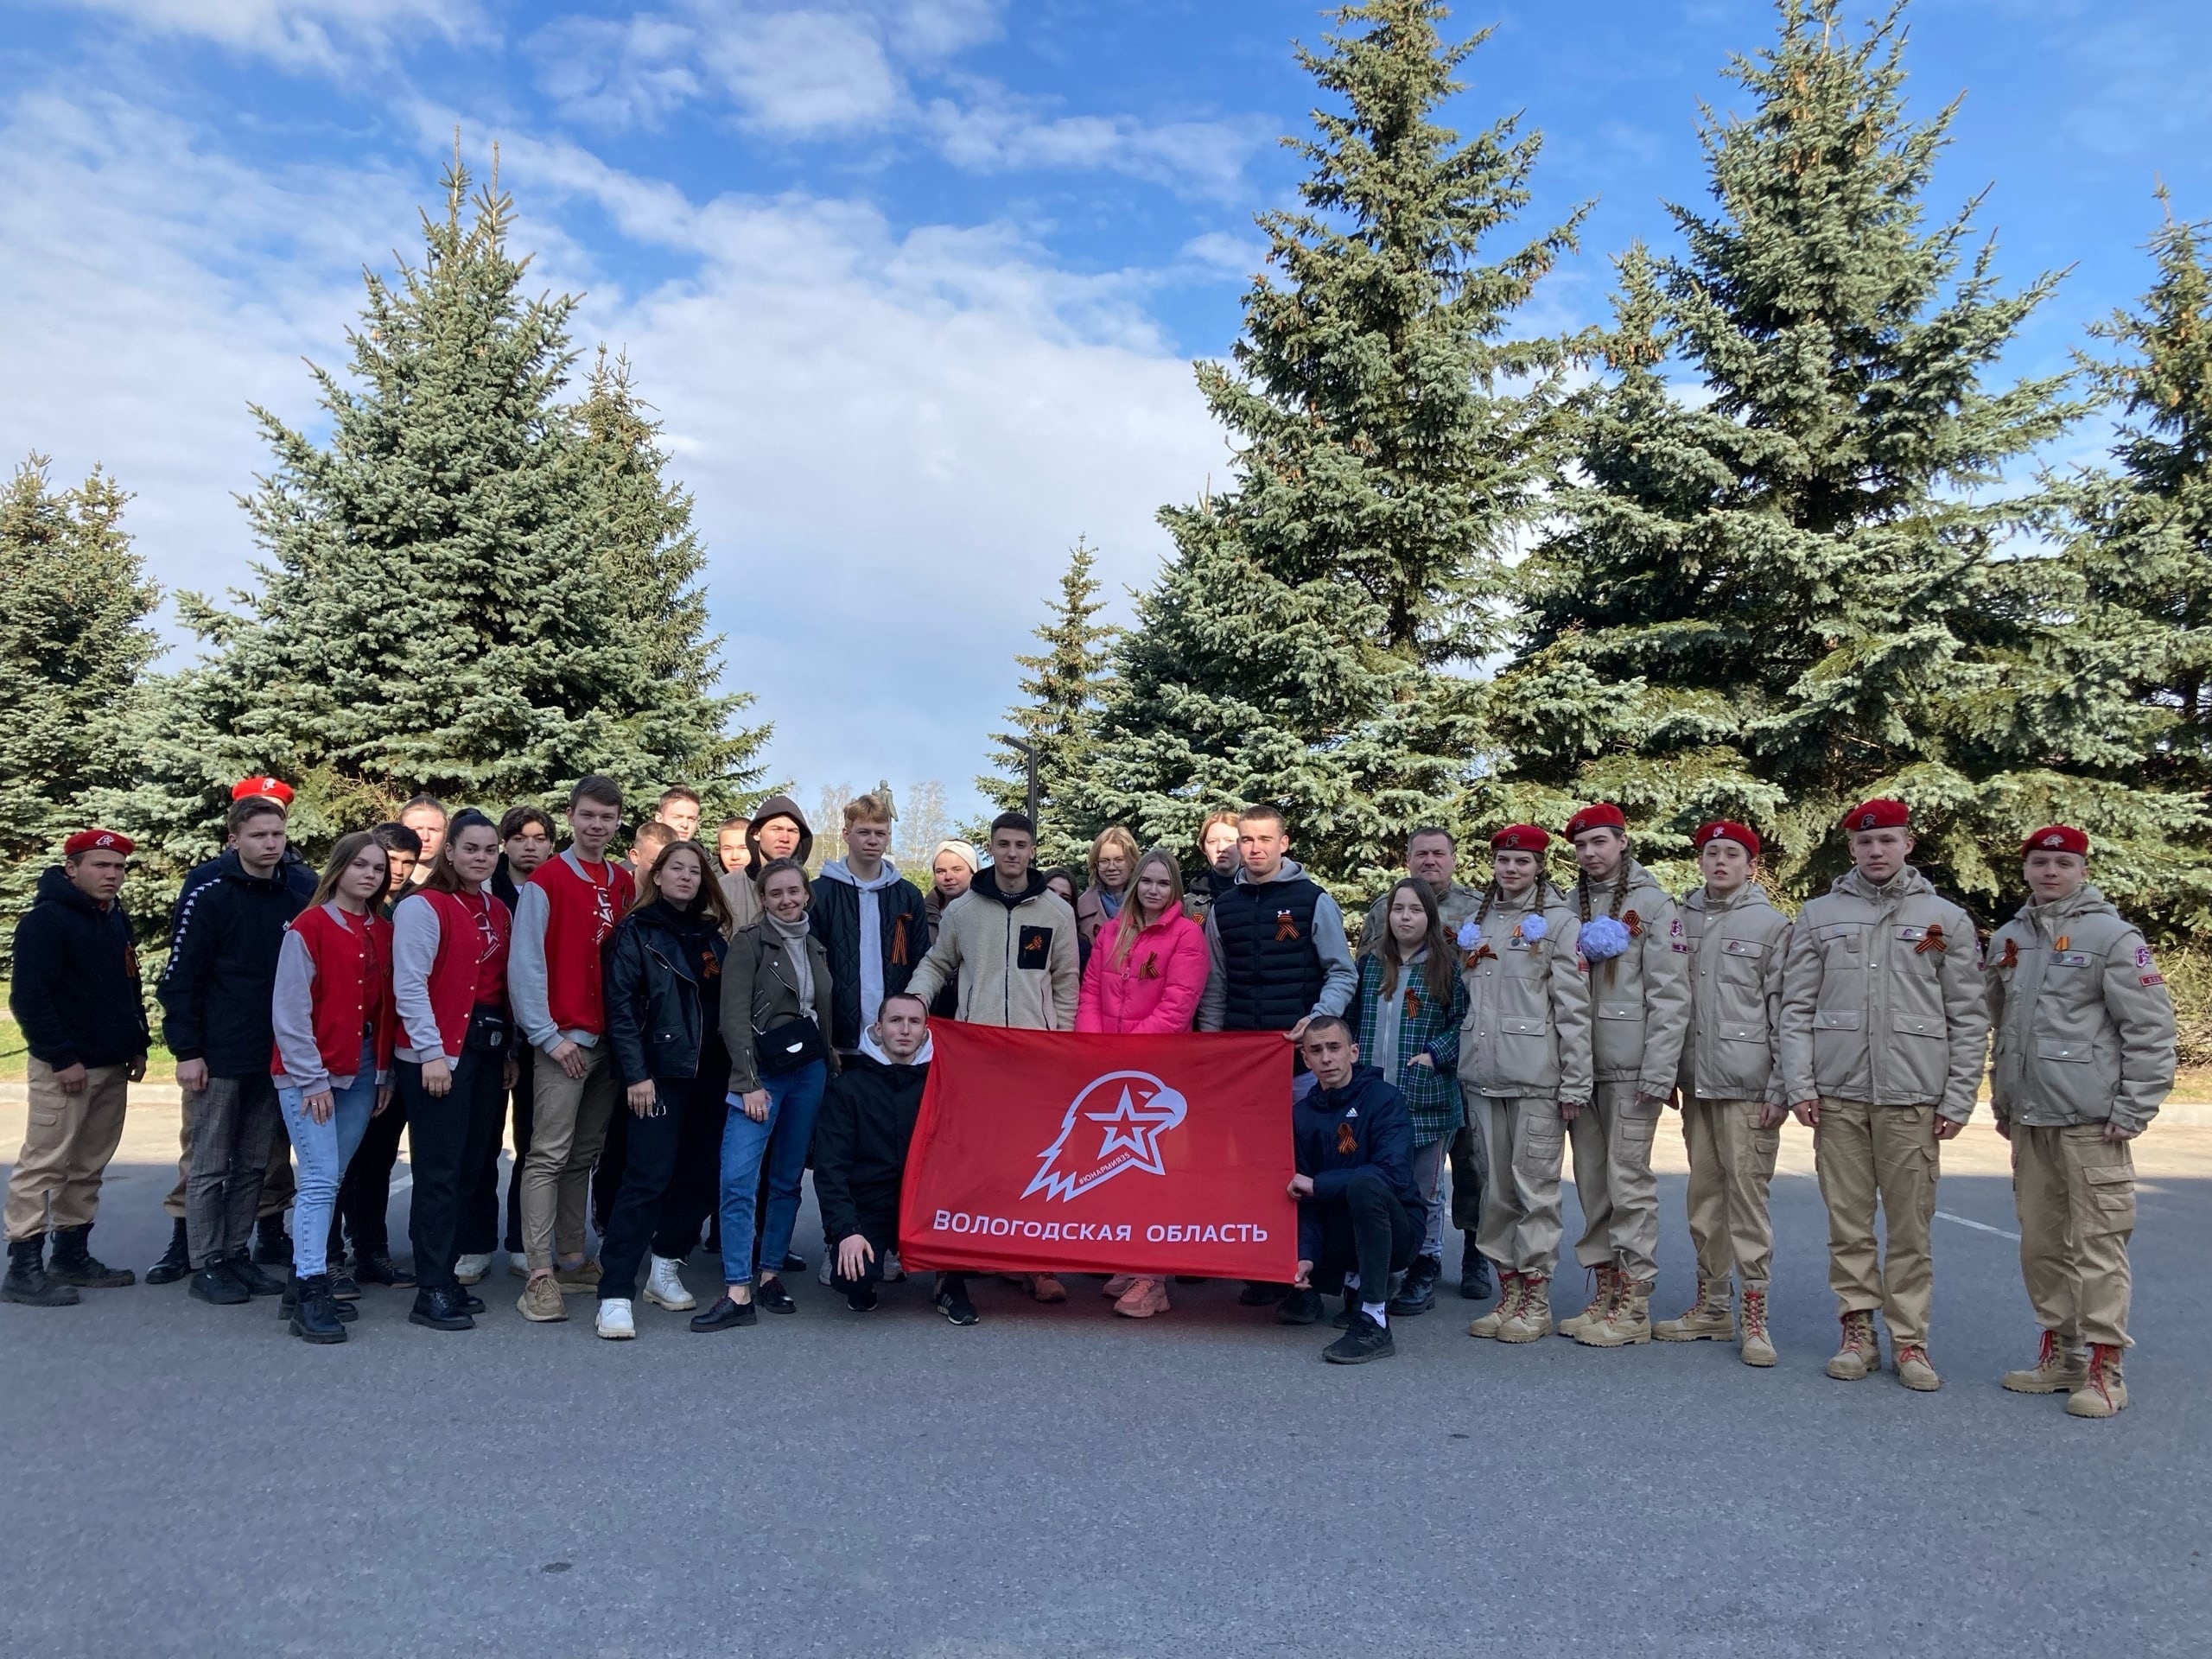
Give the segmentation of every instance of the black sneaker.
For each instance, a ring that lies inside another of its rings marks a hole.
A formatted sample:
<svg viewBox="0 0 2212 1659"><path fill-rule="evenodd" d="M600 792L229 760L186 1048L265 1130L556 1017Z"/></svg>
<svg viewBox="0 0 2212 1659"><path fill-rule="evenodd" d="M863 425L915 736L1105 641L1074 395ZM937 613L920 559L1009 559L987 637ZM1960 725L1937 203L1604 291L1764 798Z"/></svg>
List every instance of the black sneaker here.
<svg viewBox="0 0 2212 1659"><path fill-rule="evenodd" d="M1247 1307L1261 1307L1275 1306L1293 1294L1292 1287L1287 1285L1256 1281L1247 1281L1238 1298L1239 1305Z"/></svg>
<svg viewBox="0 0 2212 1659"><path fill-rule="evenodd" d="M868 1313L875 1311L879 1306L878 1294L873 1283L864 1281L853 1287L847 1294L848 1307L857 1313Z"/></svg>
<svg viewBox="0 0 2212 1659"><path fill-rule="evenodd" d="M1338 1330L1347 1330L1351 1328L1359 1305L1357 1294L1349 1292L1344 1295L1342 1308L1332 1322L1332 1327Z"/></svg>
<svg viewBox="0 0 2212 1659"><path fill-rule="evenodd" d="M779 1278L772 1275L761 1278L755 1293L755 1301L768 1313L790 1315L797 1311L797 1305Z"/></svg>
<svg viewBox="0 0 2212 1659"><path fill-rule="evenodd" d="M1350 1329L1324 1351L1323 1358L1332 1363L1357 1364L1394 1355L1395 1347L1389 1330L1363 1312L1355 1312Z"/></svg>
<svg viewBox="0 0 2212 1659"><path fill-rule="evenodd" d="M361 1294L359 1284L352 1275L342 1268L334 1265L329 1271L332 1297L336 1300L349 1303L359 1300Z"/></svg>
<svg viewBox="0 0 2212 1659"><path fill-rule="evenodd" d="M794 1252L788 1252L782 1261L781 1272L803 1275L808 1269L809 1263L806 1258Z"/></svg>
<svg viewBox="0 0 2212 1659"><path fill-rule="evenodd" d="M1276 1314L1277 1322L1290 1325L1306 1325L1319 1321L1325 1311L1320 1293L1310 1287L1302 1289L1294 1288L1278 1304Z"/></svg>
<svg viewBox="0 0 2212 1659"><path fill-rule="evenodd" d="M1465 1299L1478 1300L1488 1299L1494 1292L1491 1265L1476 1247L1472 1235L1465 1235L1459 1294Z"/></svg>
<svg viewBox="0 0 2212 1659"><path fill-rule="evenodd" d="M146 1272L145 1281L148 1285L165 1285L183 1280L191 1274L187 1227L184 1219L177 1218L174 1220L171 1239L162 1257Z"/></svg>
<svg viewBox="0 0 2212 1659"><path fill-rule="evenodd" d="M940 1288L933 1299L933 1305L950 1323L957 1326L970 1326L979 1323L979 1316L965 1286Z"/></svg>
<svg viewBox="0 0 2212 1659"><path fill-rule="evenodd" d="M1431 1310L1435 1305L1437 1285L1442 1272L1440 1260L1425 1255L1416 1258L1405 1275L1397 1295L1387 1303L1387 1312L1392 1315L1419 1315Z"/></svg>
<svg viewBox="0 0 2212 1659"><path fill-rule="evenodd" d="M257 1223L255 1241L251 1253L252 1262L266 1266L289 1267L293 1260L291 1242L284 1229L283 1215L279 1213L262 1217Z"/></svg>
<svg viewBox="0 0 2212 1659"><path fill-rule="evenodd" d="M209 1262L192 1275L188 1291L191 1295L213 1306L236 1306L251 1302L252 1294L226 1269L228 1264L219 1259Z"/></svg>
<svg viewBox="0 0 2212 1659"><path fill-rule="evenodd" d="M251 1296L281 1296L285 1289L284 1282L264 1271L250 1259L241 1256L226 1259L221 1264L226 1273Z"/></svg>
<svg viewBox="0 0 2212 1659"><path fill-rule="evenodd" d="M698 1332L715 1332L739 1327L753 1325L758 1323L758 1310L753 1302L740 1304L734 1301L725 1294L708 1309L694 1317L690 1322L690 1329Z"/></svg>
<svg viewBox="0 0 2212 1659"><path fill-rule="evenodd" d="M414 1287L416 1281L413 1273L397 1265L387 1249L378 1248L366 1251L356 1250L353 1277L360 1284L370 1284L399 1288Z"/></svg>

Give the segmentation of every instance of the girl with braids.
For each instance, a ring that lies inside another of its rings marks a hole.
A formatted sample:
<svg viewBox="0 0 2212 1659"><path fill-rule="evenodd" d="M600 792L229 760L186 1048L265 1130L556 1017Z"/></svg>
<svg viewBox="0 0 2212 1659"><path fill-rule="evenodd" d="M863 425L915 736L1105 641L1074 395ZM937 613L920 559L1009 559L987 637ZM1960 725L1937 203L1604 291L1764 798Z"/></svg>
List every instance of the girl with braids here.
<svg viewBox="0 0 2212 1659"><path fill-rule="evenodd" d="M1542 857L1552 838L1540 827L1520 823L1492 836L1493 875L1476 911L1458 930L1454 942L1469 1008L1461 1023L1458 1071L1465 1098L1484 1147L1489 1171L1478 1244L1499 1271L1500 1292L1493 1309L1470 1325L1470 1335L1516 1343L1534 1342L1551 1330L1549 1287L1561 1235L1560 1184L1566 1127L1591 1099L1591 988L1576 949L1580 922L1559 891L1542 877Z"/></svg>
<svg viewBox="0 0 2212 1659"><path fill-rule="evenodd" d="M1461 1026L1469 1005L1453 946L1428 883L1409 876L1398 881L1379 906L1384 922L1363 938L1357 1001L1351 1010L1359 1055L1401 1092L1407 1103L1413 1129L1413 1177L1426 1207L1421 1246L1388 1312L1415 1315L1433 1308L1440 1276L1446 1207L1440 1192L1446 1149L1465 1119L1457 1072Z"/></svg>
<svg viewBox="0 0 2212 1659"><path fill-rule="evenodd" d="M1588 1345L1612 1348L1650 1341L1649 1304L1657 1272L1658 1205L1651 1155L1658 1118L1673 1095L1691 1012L1688 946L1674 902L1630 854L1624 817L1618 806L1600 802L1577 811L1566 826L1580 866L1574 900L1580 920L1580 950L1588 970L1592 1007L1592 1039L1594 1087L1589 1109L1570 1122L1577 1192L1586 1224L1574 1250L1578 1262L1595 1276L1595 1292L1582 1314L1561 1322L1560 1332Z"/></svg>

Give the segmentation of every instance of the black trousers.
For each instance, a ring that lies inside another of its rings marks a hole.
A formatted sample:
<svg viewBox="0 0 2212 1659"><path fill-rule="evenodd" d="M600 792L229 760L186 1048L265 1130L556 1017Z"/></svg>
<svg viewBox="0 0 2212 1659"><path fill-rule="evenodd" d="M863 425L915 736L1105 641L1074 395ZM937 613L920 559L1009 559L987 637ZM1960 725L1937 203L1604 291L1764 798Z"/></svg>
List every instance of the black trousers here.
<svg viewBox="0 0 2212 1659"><path fill-rule="evenodd" d="M498 1135L504 1090L504 1057L464 1053L454 1070L450 1092L434 1097L423 1089L421 1065L402 1061L397 1065L401 1096L404 1103L411 1149L414 1185L410 1227L417 1287L426 1291L459 1288L454 1268L459 1254L462 1212L487 1147Z"/></svg>
<svg viewBox="0 0 2212 1659"><path fill-rule="evenodd" d="M1467 1248L1473 1249L1473 1236L1479 1230L1485 1178L1482 1144L1471 1122L1463 1123L1449 1145L1448 1160L1452 1182L1451 1218L1453 1228L1467 1236Z"/></svg>
<svg viewBox="0 0 2212 1659"><path fill-rule="evenodd" d="M523 1251L520 1216L520 1194L523 1170L530 1149L534 1118L534 1069L537 1050L526 1042L519 1044L518 1079L512 1093L512 1124L514 1159L506 1189L503 1248L511 1254ZM494 1136L494 1168L499 1141Z"/></svg>
<svg viewBox="0 0 2212 1659"><path fill-rule="evenodd" d="M1380 1173L1369 1166L1354 1172L1341 1197L1301 1200L1319 1210L1323 1229L1321 1255L1314 1263L1312 1278L1316 1289L1340 1290L1345 1273L1357 1269L1362 1300L1381 1301L1387 1300L1390 1274L1411 1267L1423 1235L1423 1215L1402 1203Z"/></svg>
<svg viewBox="0 0 2212 1659"><path fill-rule="evenodd" d="M499 1168L510 1092L502 1086L499 1092L491 1134L478 1164L473 1168L464 1191L456 1241L458 1255L491 1255L502 1248L501 1185ZM524 1055L515 1099L521 1101L520 1090L528 1086L530 1046L515 1039ZM505 1236L518 1238L518 1211L511 1196ZM518 1177L524 1150L520 1130L516 1169ZM503 1057L493 1069L504 1074ZM518 1243L505 1246L510 1250L521 1249ZM519 1192L510 1181L511 1194Z"/></svg>
<svg viewBox="0 0 2212 1659"><path fill-rule="evenodd" d="M407 1116L400 1102L372 1118L353 1161L347 1166L333 1217L328 1252L334 1260L340 1253L340 1225L355 1254L389 1249L388 1217L391 1179Z"/></svg>
<svg viewBox="0 0 2212 1659"><path fill-rule="evenodd" d="M881 1282L884 1255L897 1249L897 1214L864 1215L859 1220L858 1232L873 1248L875 1255L857 1280L847 1279L836 1265L838 1240L830 1241L826 1246L832 1263L831 1285L836 1289L847 1292L859 1285ZM941 1273L937 1275L936 1291L965 1287L969 1275L964 1273Z"/></svg>
<svg viewBox="0 0 2212 1659"><path fill-rule="evenodd" d="M680 1261L699 1248L702 1224L719 1212L720 1151L727 1112L728 1065L717 1046L715 1065L684 1086L691 1090L680 1128L674 1170L661 1197L651 1250L657 1255Z"/></svg>
<svg viewBox="0 0 2212 1659"><path fill-rule="evenodd" d="M634 1298L642 1260L663 1221L680 1178L696 1184L696 1174L684 1167L687 1157L696 1163L700 1156L701 1123L711 1123L714 1135L704 1154L710 1192L718 1178L718 1154L727 1073L717 1071L702 1078L654 1080L659 1112L640 1117L618 1097L615 1118L626 1121L626 1155L602 1236L601 1300ZM696 1243L699 1223L690 1223L690 1239Z"/></svg>

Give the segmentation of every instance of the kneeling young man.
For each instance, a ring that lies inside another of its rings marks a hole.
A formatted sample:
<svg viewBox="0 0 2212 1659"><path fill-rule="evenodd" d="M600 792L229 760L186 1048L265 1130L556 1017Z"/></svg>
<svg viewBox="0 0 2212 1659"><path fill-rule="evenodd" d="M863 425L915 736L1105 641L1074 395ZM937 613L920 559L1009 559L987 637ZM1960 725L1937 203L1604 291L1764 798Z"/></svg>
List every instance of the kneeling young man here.
<svg viewBox="0 0 2212 1659"><path fill-rule="evenodd" d="M836 1242L832 1285L846 1292L849 1307L862 1313L874 1310L886 1256L895 1250L903 1177L930 1065L927 1003L910 993L896 990L883 996L875 1021L861 1035L859 1050L828 1086L814 1132L812 1151L816 1190L827 1236ZM957 1326L978 1322L963 1274L939 1274L932 1302Z"/></svg>
<svg viewBox="0 0 2212 1659"><path fill-rule="evenodd" d="M2070 1415L2109 1418L2128 1403L2121 1368L2132 1284L2127 1249L2136 1215L2132 1142L2156 1114L2175 1082L2177 1026L2171 996L2144 937L2088 880L2088 837L2071 826L2053 825L2029 836L2023 848L2029 902L1992 939L1986 972L1989 1010L1995 1033L1992 1094L1998 1129L2012 1144L2023 1278L2043 1333L2037 1365L2004 1376L2003 1388L2018 1393L2068 1393Z"/></svg>
<svg viewBox="0 0 2212 1659"><path fill-rule="evenodd" d="M1881 1369L1873 1312L1882 1310L1890 1326L1897 1375L1906 1388L1931 1392L1941 1385L1927 1350L1933 1278L1930 1230L1936 1205L1941 1143L1955 1138L1974 1113L1989 1028L1973 921L1907 861L1916 843L1904 802L1878 798L1853 810L1845 822L1853 867L1800 912L1785 957L1779 1059L1786 1093L1799 1120L1815 1129L1815 1168L1829 1219L1829 1281L1838 1298L1842 1341L1826 1370L1835 1380L1859 1381ZM1874 1225L1878 1199L1885 1222L1885 1251L1878 1255Z"/></svg>
<svg viewBox="0 0 2212 1659"><path fill-rule="evenodd" d="M1309 1324L1320 1317L1322 1289L1343 1289L1344 1334L1323 1351L1327 1362L1351 1364L1387 1357L1395 1351L1387 1314L1391 1274L1409 1268L1421 1245L1427 1209L1412 1172L1413 1136L1410 1115L1402 1095L1374 1067L1362 1065L1351 1029L1341 1016L1321 1014L1306 1021L1299 1048L1316 1085L1293 1104L1296 1173L1287 1190L1299 1205L1299 1263L1293 1290L1277 1314L1284 1324Z"/></svg>

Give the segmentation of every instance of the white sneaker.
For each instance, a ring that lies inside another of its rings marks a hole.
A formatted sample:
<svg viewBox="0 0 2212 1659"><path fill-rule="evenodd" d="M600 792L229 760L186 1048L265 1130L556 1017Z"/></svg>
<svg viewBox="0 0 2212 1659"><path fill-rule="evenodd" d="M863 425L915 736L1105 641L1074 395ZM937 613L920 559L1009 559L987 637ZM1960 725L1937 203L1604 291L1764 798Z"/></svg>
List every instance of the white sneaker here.
<svg viewBox="0 0 2212 1659"><path fill-rule="evenodd" d="M903 1282L907 1278L896 1249L887 1249L883 1254L881 1263L881 1278L883 1282L889 1283Z"/></svg>
<svg viewBox="0 0 2212 1659"><path fill-rule="evenodd" d="M627 1300L609 1299L599 1301L595 1324L596 1334L602 1338L613 1340L632 1339L636 1336L631 1302Z"/></svg>
<svg viewBox="0 0 2212 1659"><path fill-rule="evenodd" d="M696 1306L696 1300L684 1286L680 1275L680 1264L676 1259L661 1257L656 1255L649 1256L650 1270L644 1293L645 1300L673 1313L689 1311Z"/></svg>
<svg viewBox="0 0 2212 1659"><path fill-rule="evenodd" d="M526 1281L530 1275L530 1267L526 1253L517 1251L509 1253L509 1270L511 1274Z"/></svg>
<svg viewBox="0 0 2212 1659"><path fill-rule="evenodd" d="M455 1264L455 1275L458 1282L465 1286L479 1283L488 1272L492 1260L491 1254L472 1254L459 1255Z"/></svg>

